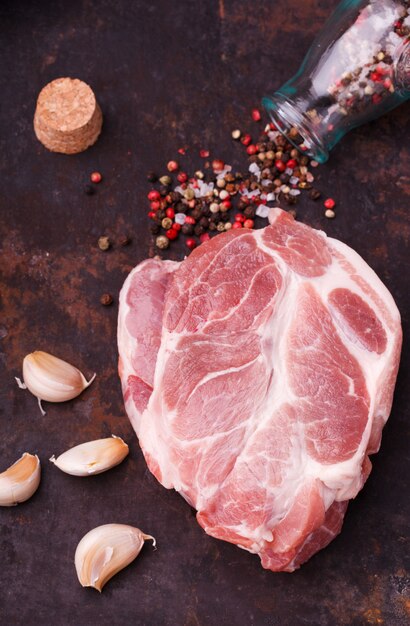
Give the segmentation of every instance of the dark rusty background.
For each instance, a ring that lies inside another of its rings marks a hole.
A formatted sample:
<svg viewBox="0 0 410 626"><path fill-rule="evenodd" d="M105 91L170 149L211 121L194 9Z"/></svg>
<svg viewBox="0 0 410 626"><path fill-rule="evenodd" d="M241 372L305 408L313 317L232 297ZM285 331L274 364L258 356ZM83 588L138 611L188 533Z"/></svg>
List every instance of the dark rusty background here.
<svg viewBox="0 0 410 626"><path fill-rule="evenodd" d="M317 169L321 189L337 198L337 218L330 222L323 217L323 207L304 198L299 204L299 218L352 245L374 268L393 293L404 318L405 344L393 411L366 487L350 506L341 536L294 574L275 574L262 570L257 557L204 535L184 499L160 486L148 471L124 411L117 371L116 324L118 291L130 268L149 254L145 173L151 169L159 171L182 144L192 147L185 161L195 167L198 148L207 147L232 163L244 164L242 150L229 138L232 127L252 128L249 112L265 93L273 91L296 70L311 40L337 2L312 0L198 1L60 0L36 2L3 0L0 6L1 51L0 222L1 266L0 351L0 471L7 467L25 451L40 454L43 470L41 487L32 500L16 508L0 510L0 625L19 624L95 626L134 624L152 626L273 626L369 624L403 625L410 614L408 561L409 485L409 341L409 303L410 103L346 137L333 153L328 164ZM76 76L92 84L104 113L104 128L98 143L85 153L70 157L48 153L34 138L32 122L37 93L50 80L60 76ZM79 586L72 561L78 540L94 526L114 521L136 525L157 537L158 551L147 545L137 561L108 583L102 595ZM87 375L97 371L97 381L78 400L62 405L46 405L48 415L40 417L34 398L15 385L24 355L35 349L44 349L78 365ZM62 474L47 459L83 441L113 433L123 436L130 443L131 455L122 465L104 475L82 480ZM82 190L92 170L99 170L105 175L96 195L88 198ZM115 245L107 254L99 251L95 243L101 234L109 234ZM107 309L98 304L102 292L112 292L117 302ZM121 249L116 242L125 233L133 237L132 245Z"/></svg>

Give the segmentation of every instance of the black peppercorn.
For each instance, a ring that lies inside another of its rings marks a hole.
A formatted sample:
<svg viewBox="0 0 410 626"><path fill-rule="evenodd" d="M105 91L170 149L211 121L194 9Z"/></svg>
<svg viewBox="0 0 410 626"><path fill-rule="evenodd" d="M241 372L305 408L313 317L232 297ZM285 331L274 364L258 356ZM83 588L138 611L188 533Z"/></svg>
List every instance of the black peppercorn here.
<svg viewBox="0 0 410 626"><path fill-rule="evenodd" d="M209 223L209 219L206 217L202 217L199 221L199 225L206 229L208 227Z"/></svg>
<svg viewBox="0 0 410 626"><path fill-rule="evenodd" d="M155 183L158 179L157 175L152 171L149 171L147 175L147 180L152 183Z"/></svg>
<svg viewBox="0 0 410 626"><path fill-rule="evenodd" d="M184 224L183 226L182 224L181 232L185 235L192 235L194 231L193 225L191 224Z"/></svg>
<svg viewBox="0 0 410 626"><path fill-rule="evenodd" d="M322 195L321 193L318 189L314 188L310 190L309 197L313 200L318 200L321 196Z"/></svg>
<svg viewBox="0 0 410 626"><path fill-rule="evenodd" d="M194 231L195 235L198 236L202 235L205 231L205 228L200 225L201 224L197 224L196 226L195 224Z"/></svg>
<svg viewBox="0 0 410 626"><path fill-rule="evenodd" d="M166 211L161 209L156 212L156 217L160 220L164 219L166 216Z"/></svg>
<svg viewBox="0 0 410 626"><path fill-rule="evenodd" d="M174 207L175 213L186 213L186 212L188 209L187 205L182 202L178 202Z"/></svg>
<svg viewBox="0 0 410 626"><path fill-rule="evenodd" d="M215 231L217 228L216 223L211 221L209 225L209 230L211 231Z"/></svg>
<svg viewBox="0 0 410 626"><path fill-rule="evenodd" d="M160 229L160 225L155 223L154 223L150 225L150 233L154 235L159 233Z"/></svg>
<svg viewBox="0 0 410 626"><path fill-rule="evenodd" d="M87 184L84 188L84 192L88 195L94 195L96 191L95 187L91 185Z"/></svg>
<svg viewBox="0 0 410 626"><path fill-rule="evenodd" d="M171 202L178 202L182 197L180 193L179 192L171 191L169 194Z"/></svg>
<svg viewBox="0 0 410 626"><path fill-rule="evenodd" d="M255 209L251 206L246 206L243 210L244 215L248 218L254 218L255 214Z"/></svg>
<svg viewBox="0 0 410 626"><path fill-rule="evenodd" d="M192 210L191 215L195 220L198 220L201 216L201 210L198 208L194 208L196 209Z"/></svg>

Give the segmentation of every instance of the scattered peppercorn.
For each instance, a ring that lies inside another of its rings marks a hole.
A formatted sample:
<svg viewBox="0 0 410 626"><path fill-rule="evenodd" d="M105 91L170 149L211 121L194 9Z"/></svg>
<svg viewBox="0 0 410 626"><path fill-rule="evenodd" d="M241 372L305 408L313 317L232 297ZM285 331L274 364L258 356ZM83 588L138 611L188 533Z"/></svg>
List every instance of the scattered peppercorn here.
<svg viewBox="0 0 410 626"><path fill-rule="evenodd" d="M165 236L161 235L156 238L156 246L160 249L164 249L168 248L169 244L169 239Z"/></svg>
<svg viewBox="0 0 410 626"><path fill-rule="evenodd" d="M335 201L333 198L329 198L324 201L324 205L326 209L333 209L335 206Z"/></svg>
<svg viewBox="0 0 410 626"><path fill-rule="evenodd" d="M187 238L185 243L189 249L193 250L196 246L197 245L195 239L191 238Z"/></svg>
<svg viewBox="0 0 410 626"><path fill-rule="evenodd" d="M162 228L166 230L167 230L171 228L173 223L172 219L168 217L166 217L162 220L161 224Z"/></svg>
<svg viewBox="0 0 410 626"><path fill-rule="evenodd" d="M321 195L322 195L320 191L314 188L310 190L309 196L310 198L315 201L319 199L320 199Z"/></svg>
<svg viewBox="0 0 410 626"><path fill-rule="evenodd" d="M149 201L153 201L160 200L161 197L159 192L156 190L151 190L147 195L147 197Z"/></svg>
<svg viewBox="0 0 410 626"><path fill-rule="evenodd" d="M106 293L104 293L100 298L100 303L105 306L108 306L112 304L113 302L113 298L110 294Z"/></svg>
<svg viewBox="0 0 410 626"><path fill-rule="evenodd" d="M92 172L90 176L90 180L94 183L97 184L102 181L102 176L100 172Z"/></svg>
<svg viewBox="0 0 410 626"><path fill-rule="evenodd" d="M170 185L171 185L172 181L171 177L167 175L166 175L159 177L159 181L161 184L162 185L166 187Z"/></svg>
<svg viewBox="0 0 410 626"><path fill-rule="evenodd" d="M331 219L333 219L334 218L336 214L335 213L332 209L327 209L325 212L325 217Z"/></svg>
<svg viewBox="0 0 410 626"><path fill-rule="evenodd" d="M124 247L125 246L129 245L131 243L131 239L126 235L124 235L119 238L119 245Z"/></svg>
<svg viewBox="0 0 410 626"><path fill-rule="evenodd" d="M169 246L171 240L177 239L179 232L186 237L185 243L190 250L206 241L216 233L245 227L252 230L255 226L255 217L266 220L270 207L280 204L294 205L303 190L310 190L309 197L317 200L322 194L311 186L315 178L310 170L319 164L300 151L294 147L300 144L297 129L291 129L291 142L279 132L274 124L269 123L253 142L251 135L236 129L231 132L232 139L240 141L247 153L248 171L236 172L222 160L217 158L204 162L204 172L198 169L192 176L175 161L168 162L167 167L170 172L177 172L173 190L171 176L163 176L158 180L162 187L149 191L151 231L156 236L156 246L164 249ZM329 197L325 202L326 211L332 211L336 201ZM260 110L254 109L251 116L256 122L261 120ZM200 150L199 155L206 160L209 156L209 150ZM230 212L233 208L235 215L235 221L231 223ZM185 155L185 149L178 153ZM149 182L155 182L153 176ZM334 203L331 207L329 201Z"/></svg>
<svg viewBox="0 0 410 626"><path fill-rule="evenodd" d="M167 167L168 171L173 172L178 170L179 169L179 165L176 161L172 160L167 163Z"/></svg>
<svg viewBox="0 0 410 626"><path fill-rule="evenodd" d="M106 251L110 248L111 244L109 237L105 236L101 236L98 240L98 246L102 251Z"/></svg>
<svg viewBox="0 0 410 626"><path fill-rule="evenodd" d="M253 109L252 112L252 119L255 121L260 121L261 119L261 115L259 110L257 109Z"/></svg>
<svg viewBox="0 0 410 626"><path fill-rule="evenodd" d="M170 228L166 233L166 237L171 240L172 240L176 239L178 235L178 231L173 228Z"/></svg>

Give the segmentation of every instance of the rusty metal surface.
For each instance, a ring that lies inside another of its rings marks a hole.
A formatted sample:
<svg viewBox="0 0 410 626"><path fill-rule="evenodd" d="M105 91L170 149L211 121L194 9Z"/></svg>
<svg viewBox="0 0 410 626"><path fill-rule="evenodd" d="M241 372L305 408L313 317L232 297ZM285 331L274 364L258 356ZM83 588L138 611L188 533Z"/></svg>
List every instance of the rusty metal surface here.
<svg viewBox="0 0 410 626"><path fill-rule="evenodd" d="M393 411L366 487L349 508L341 536L294 574L275 574L262 570L257 557L206 536L196 523L192 511L179 495L161 487L147 470L123 407L117 371L116 324L118 290L130 268L149 254L149 239L145 213L146 171L156 169L182 145L215 149L230 162L241 160L240 150L230 141L230 129L248 125L249 109L296 71L306 49L336 1L219 1L63 0L17 3L4 0L0 7L1 42L0 227L0 434L0 471L26 451L40 454L44 473L39 491L29 502L13 509L0 509L0 624L9 624L193 626L251 625L270 626L377 624L400 626L410 619L408 555L409 485L409 299L410 104L346 137L326 165L317 170L321 188L338 200L337 219L326 222L320 206L304 199L299 205L299 218L352 245L378 273L391 290L403 315L405 343ZM36 95L49 80L65 75L82 78L93 86L104 113L104 130L97 144L82 155L68 157L49 153L34 138L32 124ZM101 594L79 586L73 566L74 549L82 535L94 526L112 521L134 524L157 537L158 551L146 546L137 561L112 580ZM15 385L25 353L40 348L67 359L88 374L97 371L97 381L78 400L62 405L47 405L47 416L40 417L34 398ZM130 458L109 473L79 480L59 472L47 459L80 442L112 434L122 435L130 444ZM82 188L92 170L100 170L105 177L94 197L85 195ZM101 234L109 234L115 246L105 254L95 244ZM105 308L98 303L101 292L113 293L115 305ZM122 248L116 244L123 233L131 235L133 244Z"/></svg>

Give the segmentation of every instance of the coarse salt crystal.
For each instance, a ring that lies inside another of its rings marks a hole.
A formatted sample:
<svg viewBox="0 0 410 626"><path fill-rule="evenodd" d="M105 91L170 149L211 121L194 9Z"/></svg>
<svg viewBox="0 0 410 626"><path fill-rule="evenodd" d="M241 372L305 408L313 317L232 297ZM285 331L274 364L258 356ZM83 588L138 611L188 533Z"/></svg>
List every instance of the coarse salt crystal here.
<svg viewBox="0 0 410 626"><path fill-rule="evenodd" d="M246 189L241 194L249 198L251 198L260 195L260 190L254 190L250 191Z"/></svg>
<svg viewBox="0 0 410 626"><path fill-rule="evenodd" d="M186 219L186 215L183 213L176 213L175 216L175 223L182 225L185 223Z"/></svg>
<svg viewBox="0 0 410 626"><path fill-rule="evenodd" d="M271 184L271 181L268 179L263 179L261 182L261 183L263 186L267 186Z"/></svg>
<svg viewBox="0 0 410 626"><path fill-rule="evenodd" d="M217 176L217 179L221 179L224 178L227 173L231 172L232 168L233 167L229 165L225 165L224 169L219 172Z"/></svg>
<svg viewBox="0 0 410 626"><path fill-rule="evenodd" d="M259 204L256 210L256 215L262 218L267 218L269 214L270 208L263 204Z"/></svg>
<svg viewBox="0 0 410 626"><path fill-rule="evenodd" d="M271 202L276 200L276 198L275 193L271 192L268 195L267 193L267 198L266 198L268 202Z"/></svg>
<svg viewBox="0 0 410 626"><path fill-rule="evenodd" d="M306 180L308 183L312 183L314 181L314 177L312 173L308 172L306 176Z"/></svg>
<svg viewBox="0 0 410 626"><path fill-rule="evenodd" d="M293 173L293 169L291 168L286 168L285 173L285 174L289 176Z"/></svg>
<svg viewBox="0 0 410 626"><path fill-rule="evenodd" d="M301 191L297 189L292 189L289 191L289 195L295 196L300 195Z"/></svg>
<svg viewBox="0 0 410 626"><path fill-rule="evenodd" d="M198 188L194 189L195 197L198 198L203 197L209 194L212 194L214 190L214 182L206 183L199 179L198 181L197 179L197 187Z"/></svg>
<svg viewBox="0 0 410 626"><path fill-rule="evenodd" d="M256 163L251 163L249 166L249 171L257 177L257 178L259 182L261 174L261 170L259 167Z"/></svg>
<svg viewBox="0 0 410 626"><path fill-rule="evenodd" d="M184 195L185 189L184 189L180 186L176 186L178 187L175 187L174 191L180 193L182 195Z"/></svg>
<svg viewBox="0 0 410 626"><path fill-rule="evenodd" d="M289 184L295 185L293 184L298 184L299 180L300 179L294 176L292 176L289 181L291 183Z"/></svg>

